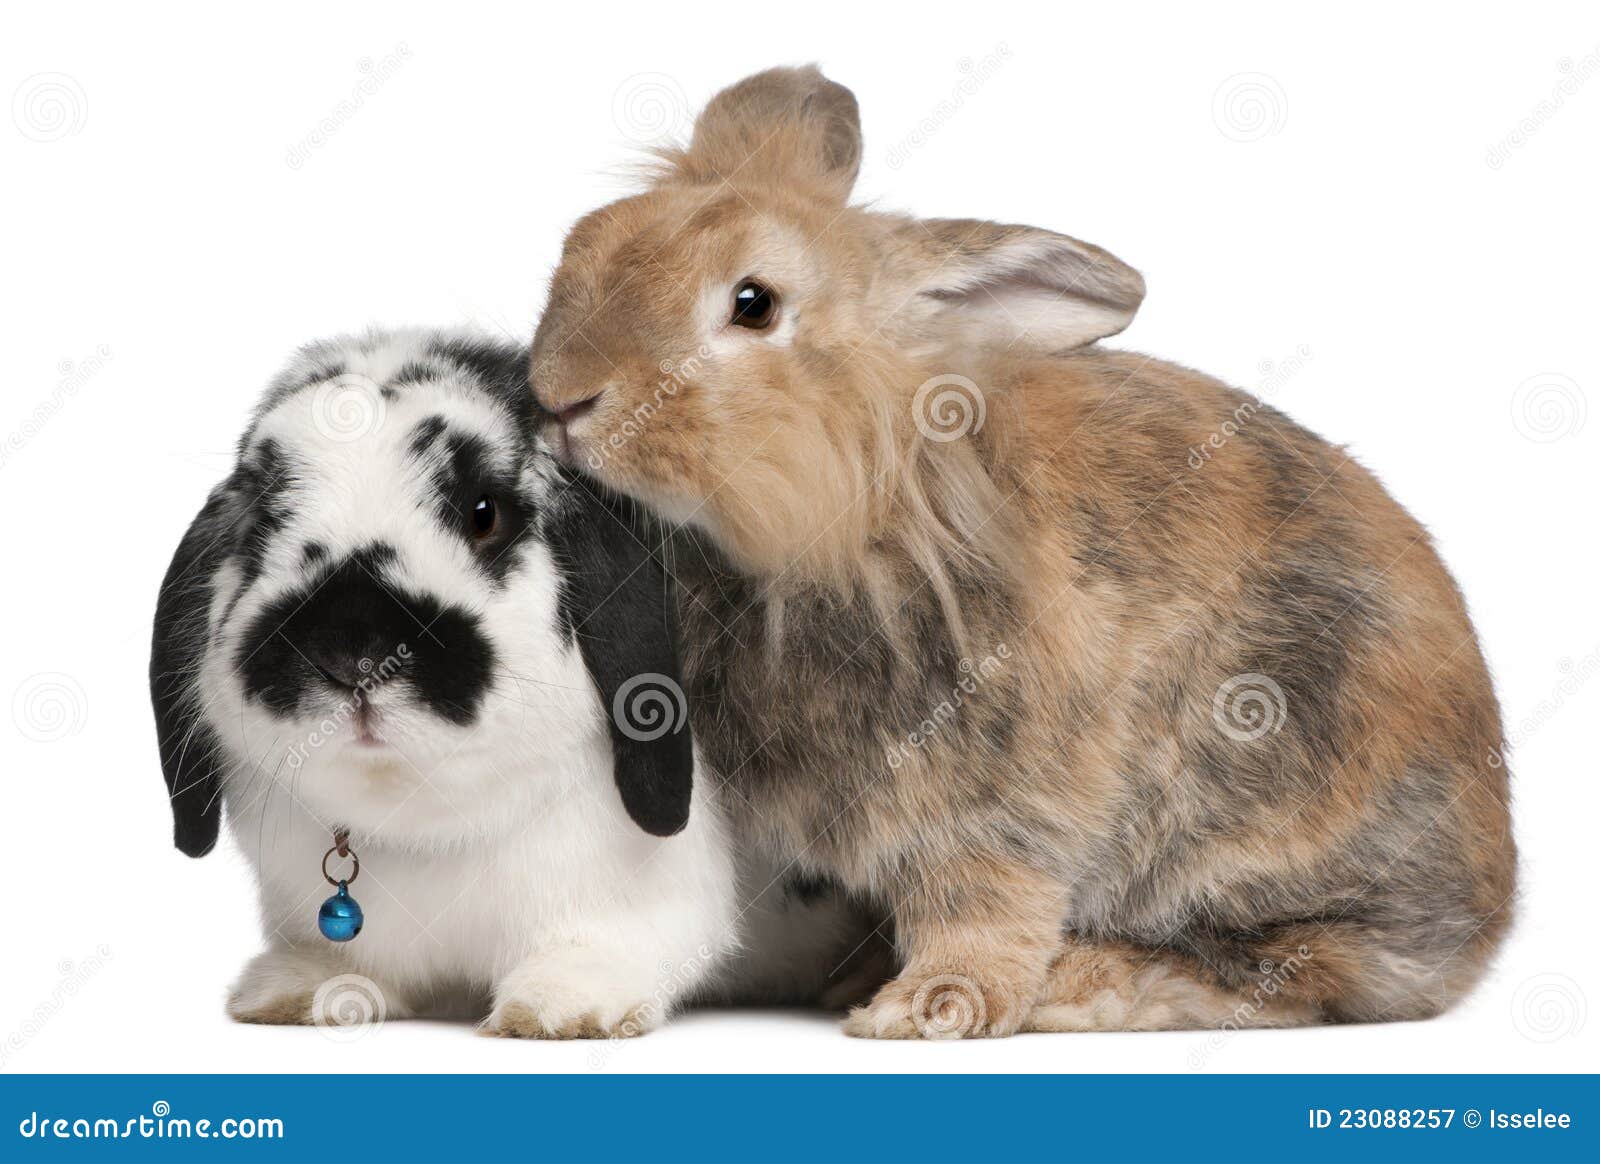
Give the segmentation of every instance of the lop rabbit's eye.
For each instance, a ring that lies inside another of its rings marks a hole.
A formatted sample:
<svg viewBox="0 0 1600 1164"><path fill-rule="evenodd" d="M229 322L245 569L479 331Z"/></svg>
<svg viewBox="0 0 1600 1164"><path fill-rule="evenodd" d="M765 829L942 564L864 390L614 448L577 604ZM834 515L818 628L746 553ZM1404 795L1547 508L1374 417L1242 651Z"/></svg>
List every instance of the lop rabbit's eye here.
<svg viewBox="0 0 1600 1164"><path fill-rule="evenodd" d="M485 495L479 498L474 505L471 517L472 531L475 537L484 538L492 534L498 524L498 513L496 503L492 497Z"/></svg>
<svg viewBox="0 0 1600 1164"><path fill-rule="evenodd" d="M747 279L739 285L735 292L733 313L731 322L736 325L753 329L764 329L770 326L776 316L777 300L773 292L761 283Z"/></svg>

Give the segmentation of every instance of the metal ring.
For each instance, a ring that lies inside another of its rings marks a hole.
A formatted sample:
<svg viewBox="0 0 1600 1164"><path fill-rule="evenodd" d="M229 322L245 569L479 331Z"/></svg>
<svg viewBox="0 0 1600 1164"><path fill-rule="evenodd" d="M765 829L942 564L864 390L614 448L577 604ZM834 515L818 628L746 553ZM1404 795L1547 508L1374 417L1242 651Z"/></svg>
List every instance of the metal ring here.
<svg viewBox="0 0 1600 1164"><path fill-rule="evenodd" d="M348 877L340 879L335 878L328 873L327 864L329 858L338 852L339 846L335 845L326 851L322 860L322 872L328 883L337 886L341 884L341 880L345 884L351 883L359 876L360 867L359 858L353 850L348 854L353 864L353 869Z"/></svg>

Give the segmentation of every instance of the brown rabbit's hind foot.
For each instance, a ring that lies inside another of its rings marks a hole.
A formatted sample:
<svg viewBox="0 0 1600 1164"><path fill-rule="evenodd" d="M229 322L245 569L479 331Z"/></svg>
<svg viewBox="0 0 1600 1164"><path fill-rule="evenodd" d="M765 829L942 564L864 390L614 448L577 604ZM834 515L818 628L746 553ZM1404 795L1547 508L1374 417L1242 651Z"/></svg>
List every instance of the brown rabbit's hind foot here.
<svg viewBox="0 0 1600 1164"><path fill-rule="evenodd" d="M1245 991L1219 985L1214 975L1176 954L1113 942L1096 943L1070 939L1052 969L1045 992L1020 1029L1030 1032L1162 1031L1310 1026L1326 1020L1320 1007L1285 988L1296 967L1261 963L1261 984Z"/></svg>

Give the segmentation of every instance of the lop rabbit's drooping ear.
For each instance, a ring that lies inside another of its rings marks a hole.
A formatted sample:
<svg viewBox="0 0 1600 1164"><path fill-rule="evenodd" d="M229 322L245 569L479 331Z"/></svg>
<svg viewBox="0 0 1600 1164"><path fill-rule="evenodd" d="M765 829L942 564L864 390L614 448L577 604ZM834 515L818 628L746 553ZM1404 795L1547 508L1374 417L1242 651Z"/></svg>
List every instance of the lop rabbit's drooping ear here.
<svg viewBox="0 0 1600 1164"><path fill-rule="evenodd" d="M672 593L662 566L650 553L650 535L633 504L588 482L573 480L566 496L579 504L565 507L546 530L554 550L564 559L560 598L563 620L576 641L609 720L615 782L624 807L636 825L655 837L680 833L688 823L694 766L692 736L676 650Z"/></svg>
<svg viewBox="0 0 1600 1164"><path fill-rule="evenodd" d="M158 749L174 822L174 844L190 857L205 856L218 840L222 808L219 794L223 753L218 739L202 713L199 672L206 648L211 584L215 569L231 538L231 485L225 483L214 491L185 534L162 581L154 623L150 669L150 686L158 739Z"/></svg>

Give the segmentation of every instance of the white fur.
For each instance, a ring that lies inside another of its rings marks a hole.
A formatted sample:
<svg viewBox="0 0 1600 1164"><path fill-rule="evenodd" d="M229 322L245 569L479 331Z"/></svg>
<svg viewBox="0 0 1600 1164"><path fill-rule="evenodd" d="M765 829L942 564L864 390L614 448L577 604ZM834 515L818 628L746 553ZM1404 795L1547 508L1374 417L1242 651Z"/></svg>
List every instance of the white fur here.
<svg viewBox="0 0 1600 1164"><path fill-rule="evenodd" d="M517 1008L523 1034L610 1033L626 1020L648 1029L699 988L737 944L732 863L714 788L697 780L688 827L673 838L650 837L626 815L613 781L607 717L578 652L557 627L558 567L533 533L512 551L522 556L503 589L489 583L462 540L439 525L422 470L404 454L415 423L440 413L514 457L508 417L490 395L455 382L412 384L385 400L376 388L423 348L421 332L323 347L358 374L340 378L343 404L370 408L377 423L354 437L328 422L329 395L312 386L289 394L260 417L251 442L273 437L297 463L292 515L254 584L238 594L241 571L231 564L212 579L209 645L199 680L204 712L232 759L221 791L231 833L257 875L267 949L246 967L229 1004L236 1017L261 1021L339 1021L311 1011L319 986L344 973L371 978L388 1017L437 1012L490 1015L491 1030ZM320 542L332 561L379 539L400 551L393 576L477 614L497 656L493 682L474 723L461 727L437 717L395 683L372 694L385 746L362 745L333 693L322 713L284 720L246 699L233 663L243 630L266 603L306 581L300 546ZM320 869L335 826L347 827L362 868L350 891L365 911L365 928L353 942L330 944L316 930L317 905L332 892ZM561 503L538 464L524 470L523 485L546 505Z"/></svg>

